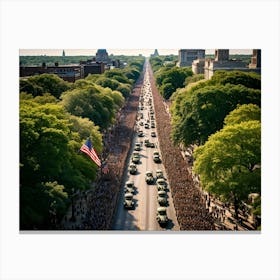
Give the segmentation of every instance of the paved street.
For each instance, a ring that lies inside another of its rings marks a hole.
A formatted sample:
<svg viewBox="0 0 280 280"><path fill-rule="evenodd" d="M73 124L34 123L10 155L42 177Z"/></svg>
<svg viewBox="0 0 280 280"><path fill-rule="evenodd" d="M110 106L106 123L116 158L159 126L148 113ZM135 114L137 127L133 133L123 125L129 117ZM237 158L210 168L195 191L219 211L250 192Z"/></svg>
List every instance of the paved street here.
<svg viewBox="0 0 280 280"><path fill-rule="evenodd" d="M136 188L136 191L134 197L135 205L135 209L131 210L125 209L123 205L124 195L124 184L122 187L122 191L120 198L113 228L115 230L142 230L147 231L170 230L179 230L179 226L177 220L173 203L173 201L169 187L168 177L167 180L167 194L168 200L167 215L169 219L166 228L160 227L156 219L157 208L159 207L157 200L157 189L156 184L148 185L145 181L145 171L152 171L154 176L157 169L161 169L166 177L165 169L162 163L155 163L153 160L153 151L160 151L156 128L150 128L151 122L150 108L153 107L151 88L150 86L148 73L146 70L145 74L143 87L141 91L140 102L143 102L143 108L141 108L141 104L139 102L138 114L132 146L129 157L130 159L129 163L131 163L131 159L135 144L137 142L141 143L140 158L140 162L137 166L137 173L134 175L129 174L127 165L125 172L126 176L124 181L133 181ZM155 144L155 148L145 147L144 143L144 139L148 139ZM137 131L143 130L144 136L139 138ZM156 132L156 137L151 136L152 131ZM145 128L145 123L148 123L149 128ZM143 114L141 119L141 114Z"/></svg>

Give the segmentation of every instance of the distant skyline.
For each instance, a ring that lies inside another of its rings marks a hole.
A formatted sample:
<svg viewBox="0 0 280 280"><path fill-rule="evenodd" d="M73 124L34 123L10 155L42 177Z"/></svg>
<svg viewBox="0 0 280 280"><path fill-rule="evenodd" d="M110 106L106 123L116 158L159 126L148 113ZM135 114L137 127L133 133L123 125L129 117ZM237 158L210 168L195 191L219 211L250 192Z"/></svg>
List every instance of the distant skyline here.
<svg viewBox="0 0 280 280"><path fill-rule="evenodd" d="M62 56L63 50L65 51L65 56L80 56L78 55L87 56L95 56L97 49L21 49L19 51L19 56L39 56L43 55L50 56ZM142 54L143 56L148 57L153 54L155 49L112 49L108 48L107 51L109 55L113 54L114 55L137 55ZM188 47L183 47L176 49L158 49L159 55L178 55L178 49L188 49ZM248 55L252 54L252 49L229 49L231 54L248 54ZM214 49L205 49L207 54L214 54Z"/></svg>

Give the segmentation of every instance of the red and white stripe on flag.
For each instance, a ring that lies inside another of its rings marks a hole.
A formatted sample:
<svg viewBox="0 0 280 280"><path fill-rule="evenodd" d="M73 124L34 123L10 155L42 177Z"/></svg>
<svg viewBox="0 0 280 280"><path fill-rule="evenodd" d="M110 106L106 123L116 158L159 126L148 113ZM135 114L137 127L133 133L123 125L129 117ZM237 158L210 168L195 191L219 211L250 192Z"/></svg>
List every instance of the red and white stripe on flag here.
<svg viewBox="0 0 280 280"><path fill-rule="evenodd" d="M92 147L91 149L85 144L84 143L80 149L80 151L84 152L86 154L100 167L101 167L101 162L97 155L95 150Z"/></svg>

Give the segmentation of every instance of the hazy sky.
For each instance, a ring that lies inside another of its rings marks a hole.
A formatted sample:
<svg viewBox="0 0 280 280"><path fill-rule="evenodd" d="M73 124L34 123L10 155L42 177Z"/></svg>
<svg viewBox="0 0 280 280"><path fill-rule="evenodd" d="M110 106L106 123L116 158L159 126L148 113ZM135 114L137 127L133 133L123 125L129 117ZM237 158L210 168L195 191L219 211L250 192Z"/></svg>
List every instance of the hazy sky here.
<svg viewBox="0 0 280 280"><path fill-rule="evenodd" d="M34 55L38 55L61 56L63 49L19 49L19 56ZM154 49L112 49L108 48L107 50L108 54L121 55L137 55L141 54L145 56L150 56L150 54L154 53ZM68 56L82 55L91 56L96 54L97 49L65 49L65 55ZM166 55L173 54L178 55L178 49L158 49L159 55ZM230 54L252 54L252 49L230 49ZM214 54L214 49L206 49L206 54ZM184 46L183 48L188 48Z"/></svg>

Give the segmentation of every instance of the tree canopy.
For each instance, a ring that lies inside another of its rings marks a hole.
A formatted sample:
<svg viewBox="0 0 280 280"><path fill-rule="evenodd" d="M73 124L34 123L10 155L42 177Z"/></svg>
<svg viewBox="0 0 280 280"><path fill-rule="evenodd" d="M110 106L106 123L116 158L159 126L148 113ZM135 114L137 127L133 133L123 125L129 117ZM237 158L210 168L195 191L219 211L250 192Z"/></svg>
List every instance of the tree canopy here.
<svg viewBox="0 0 280 280"><path fill-rule="evenodd" d="M261 121L261 111L260 107L254 104L246 104L242 105L238 105L236 109L232 111L225 117L224 122L225 125L231 125L240 123L246 121L253 120L257 120Z"/></svg>
<svg viewBox="0 0 280 280"><path fill-rule="evenodd" d="M82 88L77 88L63 93L62 98L62 104L67 111L73 115L88 118L101 128L106 128L114 122L115 116L116 111L123 105L124 99L119 92L110 90L109 88L105 89L103 87L93 84Z"/></svg>
<svg viewBox="0 0 280 280"><path fill-rule="evenodd" d="M61 94L71 88L71 84L65 81L56 75L54 74L40 74L42 75L33 76L26 79L20 79L20 92L26 92L32 94L35 98L35 96L42 95L46 93L49 93L57 98L59 98Z"/></svg>
<svg viewBox="0 0 280 280"><path fill-rule="evenodd" d="M193 75L191 68L185 68L173 67L171 68L166 66L161 68L156 72L156 82L159 88L159 90L162 95L165 99L169 99L176 90L176 89L184 87L185 79L188 77Z"/></svg>
<svg viewBox="0 0 280 280"><path fill-rule="evenodd" d="M178 93L174 101L171 109L172 113L172 123L173 127L172 134L173 140L178 143L182 142L187 145L196 143L197 144L202 144L207 140L209 136L222 128L224 119L228 113L235 109L238 104L247 104L251 103L260 106L261 100L260 90L253 89L240 85L233 85L229 84L223 85L209 86L205 83L202 82L188 90L183 90Z"/></svg>
<svg viewBox="0 0 280 280"><path fill-rule="evenodd" d="M250 193L261 193L261 173L260 169L261 163L261 127L260 122L254 120L231 125L227 125L222 129L209 137L208 141L203 145L196 148L194 152L194 170L200 177L200 181L203 188L219 197L222 201L234 203L237 209L241 201L246 201Z"/></svg>
<svg viewBox="0 0 280 280"><path fill-rule="evenodd" d="M68 195L72 190L87 189L96 176L97 166L92 161L78 152L81 146L89 135L98 153L102 152L102 139L97 127L93 123L88 120L72 116L65 111L61 105L52 103L41 104L36 102L35 99L22 99L20 106L20 187L21 229L31 229L35 227L41 228L48 227L50 222L49 211L56 202L55 210L58 218L61 218L69 204L69 199Z"/></svg>
<svg viewBox="0 0 280 280"><path fill-rule="evenodd" d="M249 88L257 89L261 89L261 76L258 74L253 72L233 71L226 71L218 70L220 71L216 71L210 81L211 84L220 84L224 85L228 84L243 85Z"/></svg>

